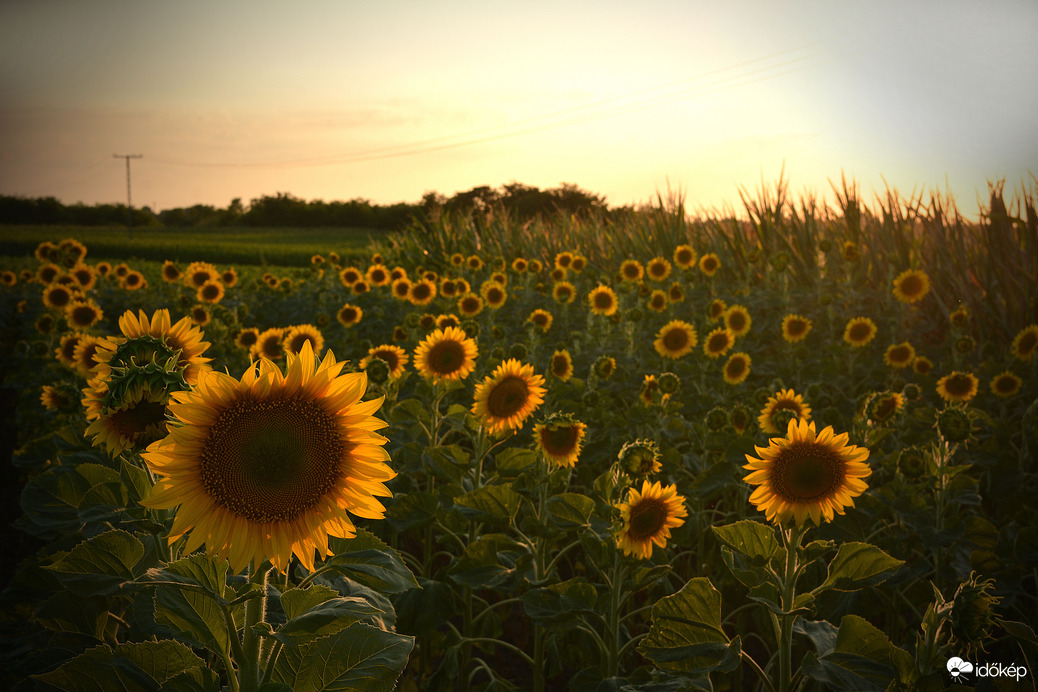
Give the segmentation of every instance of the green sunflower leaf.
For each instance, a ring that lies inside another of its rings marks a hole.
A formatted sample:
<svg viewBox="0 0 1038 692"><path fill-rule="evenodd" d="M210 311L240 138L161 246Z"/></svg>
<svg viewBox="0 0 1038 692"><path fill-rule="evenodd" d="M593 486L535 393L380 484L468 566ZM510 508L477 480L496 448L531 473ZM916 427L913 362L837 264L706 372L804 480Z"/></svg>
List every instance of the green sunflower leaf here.
<svg viewBox="0 0 1038 692"><path fill-rule="evenodd" d="M45 540L53 540L79 531L83 526L78 510L86 494L90 488L90 482L73 468L65 466L57 466L29 478L21 494L21 504L24 516L19 522L20 527L32 535Z"/></svg>
<svg viewBox="0 0 1038 692"><path fill-rule="evenodd" d="M132 534L121 530L111 530L79 543L68 553L46 568L56 573L65 586L76 593L104 595L114 593L136 576L136 568L145 552L143 544Z"/></svg>
<svg viewBox="0 0 1038 692"><path fill-rule="evenodd" d="M381 593L399 593L419 586L413 574L405 565L399 552L393 549L365 529L357 529L357 536L349 539L331 538L328 544L334 555L326 559L325 564L356 581Z"/></svg>
<svg viewBox="0 0 1038 692"><path fill-rule="evenodd" d="M32 677L43 683L74 692L103 692L107 690L197 690L201 692L217 692L220 688L219 675L207 668L205 662L183 644L170 640L150 642L126 643L113 648L107 645L97 646L69 660L55 670Z"/></svg>
<svg viewBox="0 0 1038 692"><path fill-rule="evenodd" d="M337 597L319 603L302 613L291 618L274 633L274 638L287 645L295 645L302 640L334 634L353 624L367 619L373 616L381 616L385 612L373 606L370 602L359 596ZM324 590L331 592L329 588L316 585L310 589L319 587ZM289 591L282 595L282 605L285 596L293 592Z"/></svg>
<svg viewBox="0 0 1038 692"><path fill-rule="evenodd" d="M597 600L597 590L583 578L576 578L543 588L532 589L523 594L522 598L524 610L529 617L542 625L553 629L568 628L579 614L594 612Z"/></svg>
<svg viewBox="0 0 1038 692"><path fill-rule="evenodd" d="M699 673L711 671L731 671L740 664L741 640L738 636L730 641L721 628L721 596L708 578L700 577L691 580L677 593L659 600L652 608L650 632L637 647L640 653L661 668L688 673Z"/></svg>
<svg viewBox="0 0 1038 692"><path fill-rule="evenodd" d="M891 680L898 677L891 658L903 658L907 653L892 644L884 633L859 616L847 615L841 621L832 650L820 656L810 653L805 656L801 669L807 676L838 689L850 689L879 692L886 689Z"/></svg>
<svg viewBox="0 0 1038 692"><path fill-rule="evenodd" d="M588 526L595 504L591 498L581 494L566 492L551 497L546 504L547 511L553 522L559 527L564 529Z"/></svg>
<svg viewBox="0 0 1038 692"><path fill-rule="evenodd" d="M338 691L391 692L408 659L414 643L415 638L373 628L361 623L356 623L332 635L304 642L298 646L285 646L274 668L273 682L285 684L297 692L334 692Z"/></svg>
<svg viewBox="0 0 1038 692"><path fill-rule="evenodd" d="M222 605L226 605L230 602L225 598L227 586L226 582L229 565L226 560L220 560L203 553L197 553L167 564L166 567L149 569L141 578L142 582L158 585L178 587L201 592Z"/></svg>
<svg viewBox="0 0 1038 692"><path fill-rule="evenodd" d="M491 588L503 585L511 581L518 581L521 575L520 568L530 557L528 549L505 534L491 533L481 537L467 546L464 553L448 571L450 579L456 583L477 588Z"/></svg>
<svg viewBox="0 0 1038 692"><path fill-rule="evenodd" d="M877 547L866 543L853 542L840 545L837 554L829 564L827 579L811 593L817 594L826 590L832 590L849 592L879 584L895 574L905 562L892 557Z"/></svg>
<svg viewBox="0 0 1038 692"><path fill-rule="evenodd" d="M455 498L455 506L464 517L473 521L486 522L508 523L512 521L518 510L522 497L508 485L493 485L480 488Z"/></svg>
<svg viewBox="0 0 1038 692"><path fill-rule="evenodd" d="M394 497L386 512L386 521L398 531L402 532L415 527L424 527L434 521L439 507L439 499L437 495L431 492L417 491L404 494L399 494Z"/></svg>
<svg viewBox="0 0 1038 692"><path fill-rule="evenodd" d="M756 567L764 567L780 548L773 527L751 520L743 520L731 524L711 528L715 535L727 546L746 558L750 564Z"/></svg>
<svg viewBox="0 0 1038 692"><path fill-rule="evenodd" d="M227 652L230 642L227 624L220 605L210 596L194 590L174 586L156 589L154 600L155 606L155 621L171 628L181 640L193 647L200 648L205 647L220 655Z"/></svg>
<svg viewBox="0 0 1038 692"><path fill-rule="evenodd" d="M339 597L338 592L326 586L319 584L313 584L306 588L293 588L281 593L280 598L281 605L288 620L296 618L322 603Z"/></svg>

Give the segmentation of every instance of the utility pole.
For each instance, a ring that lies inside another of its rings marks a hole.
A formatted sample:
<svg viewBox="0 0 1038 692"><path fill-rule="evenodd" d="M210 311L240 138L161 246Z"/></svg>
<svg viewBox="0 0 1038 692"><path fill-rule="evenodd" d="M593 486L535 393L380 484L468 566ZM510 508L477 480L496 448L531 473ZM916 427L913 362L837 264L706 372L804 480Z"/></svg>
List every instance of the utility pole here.
<svg viewBox="0 0 1038 692"><path fill-rule="evenodd" d="M144 156L140 154L135 154L123 155L113 154L113 158L124 158L126 162L127 190L127 213L128 235L132 235L132 209L130 175L130 159L140 159Z"/></svg>

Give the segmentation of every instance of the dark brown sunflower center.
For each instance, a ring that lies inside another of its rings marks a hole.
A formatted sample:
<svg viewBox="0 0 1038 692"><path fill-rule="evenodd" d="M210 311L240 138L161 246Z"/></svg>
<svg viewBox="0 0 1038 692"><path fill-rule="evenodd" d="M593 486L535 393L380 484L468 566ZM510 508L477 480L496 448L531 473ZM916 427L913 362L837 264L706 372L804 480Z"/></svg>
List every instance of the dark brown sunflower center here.
<svg viewBox="0 0 1038 692"><path fill-rule="evenodd" d="M464 299L462 303L462 310L469 313L477 311L479 308L479 302L477 298L473 296L471 296Z"/></svg>
<svg viewBox="0 0 1038 692"><path fill-rule="evenodd" d="M711 337L709 341L709 350L712 352L720 352L724 350L728 347L728 338L727 334L721 333Z"/></svg>
<svg viewBox="0 0 1038 692"><path fill-rule="evenodd" d="M743 374L746 368L746 364L744 358L734 358L728 362L726 368L727 374L731 377L737 377Z"/></svg>
<svg viewBox="0 0 1038 692"><path fill-rule="evenodd" d="M489 394L487 402L487 413L496 418L508 418L518 413L529 400L529 391L526 381L521 377L512 375L506 377L494 386Z"/></svg>
<svg viewBox="0 0 1038 692"><path fill-rule="evenodd" d="M564 356L560 355L554 357L552 361L552 370L555 375L565 375L569 370L569 360Z"/></svg>
<svg viewBox="0 0 1038 692"><path fill-rule="evenodd" d="M594 302L595 307L601 309L609 309L613 303L612 296L605 292L595 293Z"/></svg>
<svg viewBox="0 0 1038 692"><path fill-rule="evenodd" d="M948 393L954 396L967 396L972 390L972 381L968 377L961 375L953 375L948 378L945 384L945 388Z"/></svg>
<svg viewBox="0 0 1038 692"><path fill-rule="evenodd" d="M1032 331L1024 333L1024 334L1018 343L1018 354L1027 355L1034 351L1037 346L1038 348L1038 332Z"/></svg>
<svg viewBox="0 0 1038 692"><path fill-rule="evenodd" d="M664 502L657 499L643 499L642 499L630 507L630 518L628 534L632 539L641 541L648 540L658 535L664 527L667 517L667 510Z"/></svg>
<svg viewBox="0 0 1038 692"><path fill-rule="evenodd" d="M462 367L465 357L464 345L454 340L439 341L428 350L428 365L433 372L439 375L448 375L457 371Z"/></svg>
<svg viewBox="0 0 1038 692"><path fill-rule="evenodd" d="M50 290L48 296L51 304L54 306L59 308L64 307L71 301L71 295L65 288L55 288Z"/></svg>
<svg viewBox="0 0 1038 692"><path fill-rule="evenodd" d="M412 289L412 296L417 300L424 300L429 298L431 294L429 286L423 283L418 283Z"/></svg>
<svg viewBox="0 0 1038 692"><path fill-rule="evenodd" d="M849 333L850 338L855 341L861 341L867 338L871 333L871 328L869 324L865 323L857 323L851 326Z"/></svg>
<svg viewBox="0 0 1038 692"><path fill-rule="evenodd" d="M679 328L670 330L664 335L663 344L667 350L673 352L679 351L685 348L689 342L689 337L685 330Z"/></svg>
<svg viewBox="0 0 1038 692"><path fill-rule="evenodd" d="M908 361L911 355L907 347L899 346L892 349L889 354L890 361L894 363L903 363Z"/></svg>
<svg viewBox="0 0 1038 692"><path fill-rule="evenodd" d="M739 312L729 313L728 322L729 328L738 331L744 328L746 324L746 316L742 313Z"/></svg>
<svg viewBox="0 0 1038 692"><path fill-rule="evenodd" d="M395 351L385 350L378 350L373 354L375 358L383 360L389 367L391 371L396 369L399 365L400 360L398 355Z"/></svg>
<svg viewBox="0 0 1038 692"><path fill-rule="evenodd" d="M788 410L792 411L799 416L802 410L800 404L796 401L792 399L778 399L774 405L773 410L775 411L784 410Z"/></svg>
<svg viewBox="0 0 1038 692"><path fill-rule="evenodd" d="M312 336L308 334L298 334L293 336L288 345L289 348L292 352L297 353L301 351L306 342L310 342L312 349L314 346L314 340Z"/></svg>
<svg viewBox="0 0 1038 692"><path fill-rule="evenodd" d="M912 297L917 295L922 292L923 284L921 278L915 275L910 275L905 277L901 284L901 292L907 296Z"/></svg>
<svg viewBox="0 0 1038 692"><path fill-rule="evenodd" d="M269 359L279 358L283 353L282 345L277 337L270 337L262 341L260 351L263 356Z"/></svg>
<svg viewBox="0 0 1038 692"><path fill-rule="evenodd" d="M792 444L781 451L774 460L770 476L770 483L779 497L789 502L831 497L845 479L845 463L841 457L828 448L813 442L801 442Z"/></svg>
<svg viewBox="0 0 1038 692"><path fill-rule="evenodd" d="M1015 393L1017 386L1016 380L1011 377L1003 376L995 379L995 389L1001 393Z"/></svg>
<svg viewBox="0 0 1038 692"><path fill-rule="evenodd" d="M545 450L550 454L558 456L567 455L572 453L576 447L579 437L579 427L571 425L567 425L554 428L547 428L540 431L540 441Z"/></svg>
<svg viewBox="0 0 1038 692"><path fill-rule="evenodd" d="M344 450L334 421L316 402L300 399L283 399L262 401L242 400L220 412L202 449L199 470L201 483L216 503L238 516L257 523L291 521L313 507L334 487L340 476L340 463Z"/></svg>
<svg viewBox="0 0 1038 692"><path fill-rule="evenodd" d="M491 287L487 292L487 300L492 303L496 303L502 301L504 298L504 292L500 289L496 287Z"/></svg>
<svg viewBox="0 0 1038 692"><path fill-rule="evenodd" d="M212 283L207 283L202 288L202 298L206 300L214 300L219 296L220 288L218 284Z"/></svg>
<svg viewBox="0 0 1038 692"><path fill-rule="evenodd" d="M141 401L126 409L113 412L109 418L110 424L114 430L126 437L136 440L141 436L150 432L159 432L166 419L166 407L161 403L150 401Z"/></svg>
<svg viewBox="0 0 1038 692"><path fill-rule="evenodd" d="M803 321L797 320L791 320L787 325L787 331L790 336L798 336L804 332L806 325Z"/></svg>
<svg viewBox="0 0 1038 692"><path fill-rule="evenodd" d="M534 316L533 321L536 326L542 327L547 324L548 316L542 313L539 313Z"/></svg>

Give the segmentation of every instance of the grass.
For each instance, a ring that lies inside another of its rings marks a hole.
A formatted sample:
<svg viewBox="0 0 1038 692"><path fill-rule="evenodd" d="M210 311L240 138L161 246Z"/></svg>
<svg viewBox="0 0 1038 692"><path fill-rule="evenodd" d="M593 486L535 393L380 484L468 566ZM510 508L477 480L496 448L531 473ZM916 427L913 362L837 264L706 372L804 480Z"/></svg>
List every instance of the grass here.
<svg viewBox="0 0 1038 692"><path fill-rule="evenodd" d="M54 242L70 237L78 239L90 249L90 259L172 261L176 262L207 261L216 264L243 264L265 266L309 266L311 255L335 250L344 257L362 255L370 242L384 236L382 231L359 228L193 228L189 229L135 228L129 233L125 227L37 226L0 226L0 255L15 257L30 255L39 243L48 240Z"/></svg>

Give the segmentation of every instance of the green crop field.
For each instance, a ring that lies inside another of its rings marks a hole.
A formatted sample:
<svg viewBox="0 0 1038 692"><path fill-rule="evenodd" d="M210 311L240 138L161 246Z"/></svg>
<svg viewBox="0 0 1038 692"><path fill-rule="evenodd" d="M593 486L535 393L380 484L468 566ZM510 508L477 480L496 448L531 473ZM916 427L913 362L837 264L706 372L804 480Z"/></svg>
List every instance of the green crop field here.
<svg viewBox="0 0 1038 692"><path fill-rule="evenodd" d="M1008 202L996 186L978 224L965 221L946 200L888 199L868 209L846 185L833 209L788 196L782 182L745 202L740 217L689 217L680 198L616 216L559 216L522 224L505 214L444 216L369 244L364 231L238 230L189 231L6 228L0 263L0 342L10 445L6 585L0 595L1 685L10 689L385 690L543 690L657 692L687 690L940 690L999 671L998 689L1023 689L1038 672L1038 467L1038 216L1033 192Z"/></svg>

